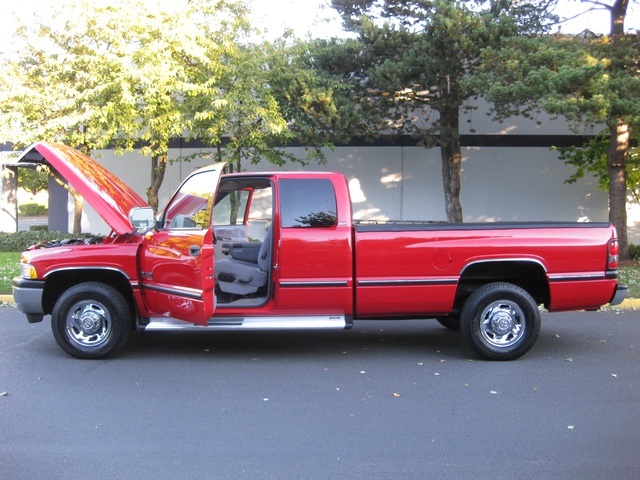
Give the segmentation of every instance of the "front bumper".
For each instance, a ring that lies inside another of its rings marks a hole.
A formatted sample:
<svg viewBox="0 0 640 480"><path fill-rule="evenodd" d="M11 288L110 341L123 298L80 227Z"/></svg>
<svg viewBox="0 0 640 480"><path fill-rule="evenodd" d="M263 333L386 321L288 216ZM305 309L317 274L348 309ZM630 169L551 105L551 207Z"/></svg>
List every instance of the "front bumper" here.
<svg viewBox="0 0 640 480"><path fill-rule="evenodd" d="M625 299L628 289L629 288L625 285L621 284L617 284L616 289L612 298L610 302L610 305L617 305L621 303Z"/></svg>
<svg viewBox="0 0 640 480"><path fill-rule="evenodd" d="M36 323L42 321L45 314L42 303L45 282L42 280L37 280L25 279L21 277L15 277L12 283L14 301L17 305L18 310L26 315L29 323Z"/></svg>

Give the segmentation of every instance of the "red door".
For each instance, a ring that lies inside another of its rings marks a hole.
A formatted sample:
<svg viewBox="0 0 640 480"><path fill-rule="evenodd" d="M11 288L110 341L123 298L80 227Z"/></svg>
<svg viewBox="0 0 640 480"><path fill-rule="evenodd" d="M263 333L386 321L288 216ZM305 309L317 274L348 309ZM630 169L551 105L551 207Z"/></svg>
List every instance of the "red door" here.
<svg viewBox="0 0 640 480"><path fill-rule="evenodd" d="M140 288L151 316L171 317L193 323L205 325L215 310L214 246L212 212L215 194L225 163L218 163L198 170L186 179L166 207L162 216L162 228L147 235L140 250L139 267Z"/></svg>

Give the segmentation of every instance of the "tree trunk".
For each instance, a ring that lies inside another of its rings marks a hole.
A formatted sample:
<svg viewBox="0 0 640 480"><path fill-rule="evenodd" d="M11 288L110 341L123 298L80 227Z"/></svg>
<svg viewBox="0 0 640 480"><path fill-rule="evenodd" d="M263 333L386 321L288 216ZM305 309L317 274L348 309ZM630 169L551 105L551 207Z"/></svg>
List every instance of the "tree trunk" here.
<svg viewBox="0 0 640 480"><path fill-rule="evenodd" d="M629 0L616 0L610 8L611 18L611 24L610 29L611 35L619 35L624 34L624 23L628 6Z"/></svg>
<svg viewBox="0 0 640 480"><path fill-rule="evenodd" d="M73 236L79 236L82 232L82 224L81 224L83 208L84 201L82 196L77 193L76 191L71 192L74 202L73 228Z"/></svg>
<svg viewBox="0 0 640 480"><path fill-rule="evenodd" d="M461 167L462 159L460 143L459 126L459 109L456 102L453 102L454 106L445 108L440 111L440 137L441 143L440 148L442 167L443 184L447 222L452 223L463 223L462 207L460 201L461 181Z"/></svg>
<svg viewBox="0 0 640 480"><path fill-rule="evenodd" d="M17 168L13 169L6 168L1 172L2 180L2 185L0 188L0 231L8 231L18 232L18 204L17 200L18 178Z"/></svg>
<svg viewBox="0 0 640 480"><path fill-rule="evenodd" d="M609 177L609 221L615 225L619 239L620 259L629 259L627 231L627 219L626 208L627 194L626 171L627 159L629 151L629 126L625 119L619 118L616 125L610 124L610 140L607 155L607 165ZM624 24L629 0L617 0L610 6L611 22L611 28L610 33L615 43L617 35L624 35ZM612 68L616 68L617 59L613 58Z"/></svg>
<svg viewBox="0 0 640 480"><path fill-rule="evenodd" d="M167 161L167 156L166 152L162 154L152 156L151 163L151 172L152 174L151 183L147 191L148 203L157 213L159 200L158 196L159 190L163 182L165 174Z"/></svg>
<svg viewBox="0 0 640 480"><path fill-rule="evenodd" d="M620 259L626 259L629 257L627 233L627 216L626 209L627 193L626 170L627 156L629 149L629 125L621 118L618 124L610 127L610 140L607 155L607 163L609 178L609 221L615 225L618 234L620 253Z"/></svg>

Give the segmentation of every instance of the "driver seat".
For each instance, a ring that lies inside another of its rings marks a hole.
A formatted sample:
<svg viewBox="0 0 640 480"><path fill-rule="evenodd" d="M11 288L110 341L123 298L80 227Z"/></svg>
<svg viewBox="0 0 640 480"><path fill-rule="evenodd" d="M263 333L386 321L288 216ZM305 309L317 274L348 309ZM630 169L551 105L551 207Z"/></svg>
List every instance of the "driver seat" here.
<svg viewBox="0 0 640 480"><path fill-rule="evenodd" d="M271 232L267 231L266 235L258 253L257 263L235 259L236 258L227 257L215 262L215 272L217 284L222 292L239 295L248 295L257 292L258 289L266 285L268 280L271 256L272 238Z"/></svg>

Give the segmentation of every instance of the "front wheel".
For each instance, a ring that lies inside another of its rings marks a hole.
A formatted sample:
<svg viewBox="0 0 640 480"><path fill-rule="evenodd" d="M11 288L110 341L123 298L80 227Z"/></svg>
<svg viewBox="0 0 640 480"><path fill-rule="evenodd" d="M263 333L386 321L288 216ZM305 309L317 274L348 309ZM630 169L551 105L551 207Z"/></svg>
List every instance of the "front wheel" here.
<svg viewBox="0 0 640 480"><path fill-rule="evenodd" d="M74 286L65 291L56 302L52 312L52 329L54 337L62 349L69 354L78 358L92 359L101 358L115 353L124 347L129 337L132 319L131 310L126 300L120 292L112 287L98 282L86 282Z"/></svg>
<svg viewBox="0 0 640 480"><path fill-rule="evenodd" d="M528 352L535 342L539 334L541 326L540 312L534 299L524 289L509 283L498 282L485 285L474 292L466 301L461 311L460 326L463 337L470 346L480 357L490 360L510 360L518 358Z"/></svg>

